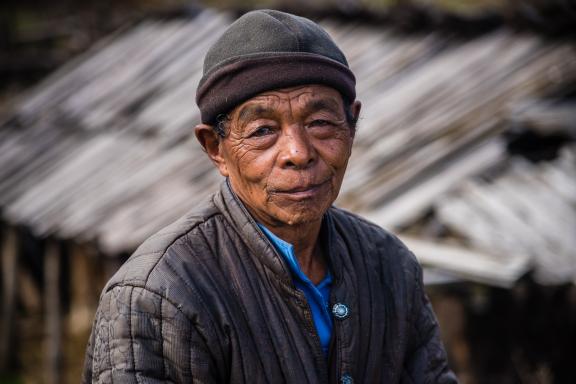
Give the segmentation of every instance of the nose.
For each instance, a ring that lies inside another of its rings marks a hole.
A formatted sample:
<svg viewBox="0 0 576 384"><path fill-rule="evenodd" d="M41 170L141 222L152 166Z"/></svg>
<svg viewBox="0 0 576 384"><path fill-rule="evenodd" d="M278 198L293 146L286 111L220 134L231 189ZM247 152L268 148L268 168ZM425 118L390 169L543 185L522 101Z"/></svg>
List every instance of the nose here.
<svg viewBox="0 0 576 384"><path fill-rule="evenodd" d="M296 125L286 128L279 143L280 145L280 150L279 159L280 163L283 168L304 169L312 165L316 160L317 154L303 126Z"/></svg>

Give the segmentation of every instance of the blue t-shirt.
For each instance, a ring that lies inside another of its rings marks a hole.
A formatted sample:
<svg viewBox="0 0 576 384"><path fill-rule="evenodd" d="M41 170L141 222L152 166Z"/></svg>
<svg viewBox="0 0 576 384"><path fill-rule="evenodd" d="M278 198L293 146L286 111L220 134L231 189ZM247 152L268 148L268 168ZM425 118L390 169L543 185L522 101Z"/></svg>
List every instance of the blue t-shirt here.
<svg viewBox="0 0 576 384"><path fill-rule="evenodd" d="M314 285L306 275L302 271L294 254L293 246L276 236L272 232L262 225L258 224L263 231L286 261L292 273L295 286L302 291L305 295L311 310L314 322L324 354L328 356L329 347L333 324L329 308L329 304L330 290L332 282L332 276L329 271L324 278L318 285Z"/></svg>

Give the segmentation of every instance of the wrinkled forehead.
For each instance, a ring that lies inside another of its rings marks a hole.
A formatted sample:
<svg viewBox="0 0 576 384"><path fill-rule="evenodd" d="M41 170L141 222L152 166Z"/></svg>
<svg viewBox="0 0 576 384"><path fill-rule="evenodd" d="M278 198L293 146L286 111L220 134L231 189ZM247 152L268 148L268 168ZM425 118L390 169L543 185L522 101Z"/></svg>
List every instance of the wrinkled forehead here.
<svg viewBox="0 0 576 384"><path fill-rule="evenodd" d="M233 116L242 120L249 117L250 115L289 111L293 111L295 108L302 112L312 112L318 110L326 110L334 112L339 112L343 110L343 101L342 97L338 91L330 87L321 85L305 85L293 87L273 90L263 92L251 98L235 108L232 113Z"/></svg>

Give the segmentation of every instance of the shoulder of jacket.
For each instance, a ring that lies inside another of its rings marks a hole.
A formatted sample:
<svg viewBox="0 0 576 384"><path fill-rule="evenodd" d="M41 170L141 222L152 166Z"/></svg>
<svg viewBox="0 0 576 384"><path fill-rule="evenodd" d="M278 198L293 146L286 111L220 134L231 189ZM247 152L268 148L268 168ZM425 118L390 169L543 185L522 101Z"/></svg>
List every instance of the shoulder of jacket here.
<svg viewBox="0 0 576 384"><path fill-rule="evenodd" d="M201 206L194 209L189 212L176 221L157 232L144 241L114 275L108 282L103 292L105 292L119 285L123 285L146 286L150 275L170 248L175 246L182 238L192 235L194 232L201 231L200 227L204 224L214 220L220 213L213 203L212 198Z"/></svg>

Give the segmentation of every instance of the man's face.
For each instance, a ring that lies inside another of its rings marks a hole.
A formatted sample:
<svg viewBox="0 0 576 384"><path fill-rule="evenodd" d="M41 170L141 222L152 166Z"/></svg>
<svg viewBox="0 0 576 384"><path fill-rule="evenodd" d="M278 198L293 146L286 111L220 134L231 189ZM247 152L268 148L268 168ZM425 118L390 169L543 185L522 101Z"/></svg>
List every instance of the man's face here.
<svg viewBox="0 0 576 384"><path fill-rule="evenodd" d="M228 134L219 143L220 162L216 162L222 175L229 177L233 189L247 207L256 220L268 226L296 225L321 220L323 215L337 197L351 151L354 135L354 131L347 122L341 95L335 89L318 85L308 85L265 92L236 107L230 115ZM353 106L353 113L357 115L361 106L356 102Z"/></svg>

